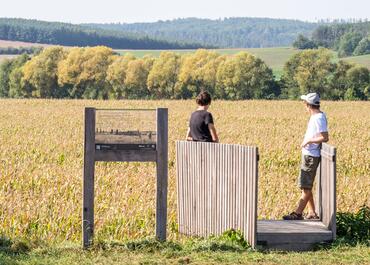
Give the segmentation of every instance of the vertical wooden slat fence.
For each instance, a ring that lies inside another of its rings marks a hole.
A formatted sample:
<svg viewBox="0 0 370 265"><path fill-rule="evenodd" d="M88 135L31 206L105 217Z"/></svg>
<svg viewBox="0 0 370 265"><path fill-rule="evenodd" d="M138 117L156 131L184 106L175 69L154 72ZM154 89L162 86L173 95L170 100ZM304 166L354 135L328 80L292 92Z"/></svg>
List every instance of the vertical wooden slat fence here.
<svg viewBox="0 0 370 265"><path fill-rule="evenodd" d="M218 235L229 229L240 230L253 248L256 242L257 208L258 157L258 147L197 142L177 141L176 146L177 186L179 231L183 234L201 236Z"/></svg>
<svg viewBox="0 0 370 265"><path fill-rule="evenodd" d="M319 168L318 167L316 186L316 204L322 223L332 232L334 241L336 234L336 148L324 143L321 150L321 160Z"/></svg>

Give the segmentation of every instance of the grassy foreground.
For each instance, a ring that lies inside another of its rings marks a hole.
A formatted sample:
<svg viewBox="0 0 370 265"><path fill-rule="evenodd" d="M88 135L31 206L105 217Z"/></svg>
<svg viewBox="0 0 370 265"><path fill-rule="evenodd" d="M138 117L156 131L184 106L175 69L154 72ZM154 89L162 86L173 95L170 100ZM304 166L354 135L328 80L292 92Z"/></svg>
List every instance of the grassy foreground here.
<svg viewBox="0 0 370 265"><path fill-rule="evenodd" d="M48 264L67 264L71 265L90 264L282 264L286 265L293 264L369 264L370 256L370 247L364 244L358 244L350 245L342 243L338 241L332 245L328 246L317 246L316 250L302 253L275 251L257 251L242 247L236 243L218 238L205 240L197 239L189 239L181 241L172 241L163 243L159 243L153 239L149 239L119 243L99 243L89 250L84 250L76 243L65 243L49 245L38 245L31 248L24 244L18 242L11 245L8 248L0 245L0 264L5 265Z"/></svg>

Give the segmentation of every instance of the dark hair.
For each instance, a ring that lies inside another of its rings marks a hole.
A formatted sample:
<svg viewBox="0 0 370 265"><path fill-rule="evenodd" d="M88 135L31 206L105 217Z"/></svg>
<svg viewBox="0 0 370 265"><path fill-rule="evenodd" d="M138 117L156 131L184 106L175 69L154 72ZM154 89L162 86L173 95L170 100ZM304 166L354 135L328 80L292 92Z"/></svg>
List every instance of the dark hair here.
<svg viewBox="0 0 370 265"><path fill-rule="evenodd" d="M320 104L317 105L307 104L311 107L309 108L316 109L320 109Z"/></svg>
<svg viewBox="0 0 370 265"><path fill-rule="evenodd" d="M201 91L196 98L196 103L201 106L203 106L210 105L212 98L211 100L211 95L206 91Z"/></svg>

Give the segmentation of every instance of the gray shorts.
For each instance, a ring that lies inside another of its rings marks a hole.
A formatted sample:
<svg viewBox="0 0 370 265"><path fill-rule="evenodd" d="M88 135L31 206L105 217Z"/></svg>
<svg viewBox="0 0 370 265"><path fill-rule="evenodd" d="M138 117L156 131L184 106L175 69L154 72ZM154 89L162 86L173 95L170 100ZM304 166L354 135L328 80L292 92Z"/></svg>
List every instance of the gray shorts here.
<svg viewBox="0 0 370 265"><path fill-rule="evenodd" d="M302 155L302 159L300 173L298 180L298 185L300 189L312 189L314 180L320 160L320 157L315 157L307 155Z"/></svg>

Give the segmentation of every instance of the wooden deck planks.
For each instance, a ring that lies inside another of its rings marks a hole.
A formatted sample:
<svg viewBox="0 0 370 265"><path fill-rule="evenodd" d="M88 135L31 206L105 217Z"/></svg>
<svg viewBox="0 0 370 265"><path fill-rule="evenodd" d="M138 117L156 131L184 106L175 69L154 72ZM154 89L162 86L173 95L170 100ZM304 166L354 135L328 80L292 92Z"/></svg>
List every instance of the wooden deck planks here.
<svg viewBox="0 0 370 265"><path fill-rule="evenodd" d="M329 242L333 240L332 233L321 221L291 221L269 220L257 220L257 244L265 248L272 249L296 251L309 250L313 248L316 243Z"/></svg>

